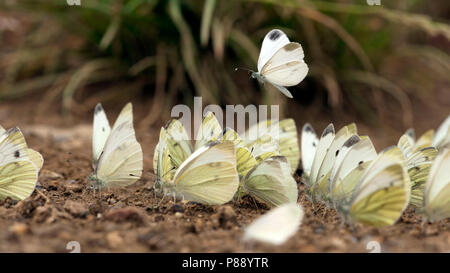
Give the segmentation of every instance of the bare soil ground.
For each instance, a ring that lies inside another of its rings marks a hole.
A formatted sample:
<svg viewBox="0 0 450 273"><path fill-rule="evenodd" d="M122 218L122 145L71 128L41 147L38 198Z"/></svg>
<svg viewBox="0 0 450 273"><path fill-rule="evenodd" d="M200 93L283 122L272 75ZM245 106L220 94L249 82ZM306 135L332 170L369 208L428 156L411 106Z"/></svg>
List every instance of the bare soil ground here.
<svg viewBox="0 0 450 273"><path fill-rule="evenodd" d="M41 152L45 159L45 164L40 174L38 190L27 200L16 202L10 200L0 201L0 252L68 252L66 246L69 241L79 241L82 252L368 252L367 243L374 240L380 243L382 252L450 252L450 219L431 224L422 222L420 216L413 208L409 208L394 226L379 229L360 225L350 226L343 224L335 212L320 206L313 207L306 197L299 177L297 177L300 191L299 200L306 212L301 228L297 234L284 245L276 247L260 244L250 244L242 241L243 228L258 216L266 212L267 208L248 198L239 203L230 203L223 206L205 206L188 203L174 203L168 198L157 207L162 197L155 197L152 187L155 180L152 164L153 150L156 143L160 124L151 128L137 128L137 136L144 149L144 173L142 179L130 187L94 193L87 188L87 177L92 172L91 161L91 111L83 112L69 122L58 114L59 109L52 109L40 114L34 113L36 102L32 100L0 103L0 124L6 127L19 126L26 136L29 146ZM359 131L374 138L378 149L395 144L404 128L380 130L358 122ZM311 107L296 111L295 115L299 132L304 122L308 119L321 130L329 120L335 121L339 127L351 120L351 116L341 116L334 118L329 113L322 118L315 117ZM417 126L422 133L426 128L436 128L445 114L428 121L427 117L417 119ZM135 121L141 119L147 112L148 104L135 103ZM105 107L111 121L115 118L122 105Z"/></svg>

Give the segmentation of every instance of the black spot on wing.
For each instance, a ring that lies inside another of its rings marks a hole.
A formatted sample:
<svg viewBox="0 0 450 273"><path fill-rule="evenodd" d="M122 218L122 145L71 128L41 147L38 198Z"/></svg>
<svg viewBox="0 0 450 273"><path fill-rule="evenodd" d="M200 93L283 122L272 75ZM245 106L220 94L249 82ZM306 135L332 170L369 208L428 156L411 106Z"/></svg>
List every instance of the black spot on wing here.
<svg viewBox="0 0 450 273"><path fill-rule="evenodd" d="M345 147L350 147L359 142L360 138L358 136L354 135L348 139L344 144Z"/></svg>
<svg viewBox="0 0 450 273"><path fill-rule="evenodd" d="M312 126L308 123L306 123L303 128L303 131L308 132L315 133L315 132Z"/></svg>
<svg viewBox="0 0 450 273"><path fill-rule="evenodd" d="M271 31L267 34L270 40L275 41L281 37L283 33L279 30L276 29Z"/></svg>
<svg viewBox="0 0 450 273"><path fill-rule="evenodd" d="M19 158L20 156L20 151L18 150L16 150L14 154L15 159L16 158Z"/></svg>
<svg viewBox="0 0 450 273"><path fill-rule="evenodd" d="M328 135L328 134L333 133L335 132L333 124L329 124L331 125L328 125L324 131L323 130L322 137L324 137Z"/></svg>
<svg viewBox="0 0 450 273"><path fill-rule="evenodd" d="M101 104L99 103L98 103L95 108L94 111L94 115L104 110L103 109L103 108Z"/></svg>
<svg viewBox="0 0 450 273"><path fill-rule="evenodd" d="M173 119L169 121L164 127L164 129L168 129L170 126L175 120L176 119Z"/></svg>

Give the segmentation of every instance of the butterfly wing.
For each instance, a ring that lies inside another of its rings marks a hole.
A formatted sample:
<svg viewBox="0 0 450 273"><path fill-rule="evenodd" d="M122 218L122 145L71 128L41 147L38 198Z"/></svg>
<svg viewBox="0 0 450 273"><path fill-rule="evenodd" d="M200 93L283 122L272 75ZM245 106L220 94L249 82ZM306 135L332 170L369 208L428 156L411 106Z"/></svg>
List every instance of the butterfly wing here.
<svg viewBox="0 0 450 273"><path fill-rule="evenodd" d="M103 186L110 187L126 186L134 183L140 178L143 168L143 157L141 145L137 142L133 125L133 118L132 114L125 113L124 118L122 123L118 126L114 126L109 137L108 138L95 170L98 179L102 182ZM128 112L126 108L131 109L131 104L128 104L125 109ZM122 111L121 116L125 112Z"/></svg>
<svg viewBox="0 0 450 273"><path fill-rule="evenodd" d="M257 161L258 162L260 162L265 159L273 156L277 156L280 155L278 141L275 139L269 134L265 134L259 138L254 142L250 144L245 145L250 151Z"/></svg>
<svg viewBox="0 0 450 273"><path fill-rule="evenodd" d="M111 131L111 126L110 128L109 122L102 106L99 102L95 108L94 112L93 131L93 138L92 142L93 152L93 166L97 163L100 156L103 150L105 144Z"/></svg>
<svg viewBox="0 0 450 273"><path fill-rule="evenodd" d="M220 124L215 116L212 112L208 112L204 119L203 120L202 124L197 133L197 135L195 145L195 149L193 150L196 150L205 145L208 143L216 141L220 136L222 133L222 129Z"/></svg>
<svg viewBox="0 0 450 273"><path fill-rule="evenodd" d="M230 128L226 128L222 134L221 141L229 141L233 143L236 149L237 170L240 178L244 177L252 168L256 166L257 162L255 158L251 153L248 148L244 147L244 142L234 130Z"/></svg>
<svg viewBox="0 0 450 273"><path fill-rule="evenodd" d="M297 130L295 122L293 119L284 119L279 122L272 125L271 128L271 133L275 128L278 132L273 132L272 135L278 134L278 142L280 153L282 156L286 157L289 163L291 169L291 173L294 173L297 169L299 163L300 157L300 153L298 143Z"/></svg>
<svg viewBox="0 0 450 273"><path fill-rule="evenodd" d="M175 172L176 168L173 164L170 155L169 150L167 146L167 134L165 129L161 127L159 142L155 148L154 159L154 170L157 176L157 184L163 181L171 181Z"/></svg>
<svg viewBox="0 0 450 273"><path fill-rule="evenodd" d="M450 217L450 147L444 146L440 151L432 165L430 171L425 187L424 194L424 205L426 216L430 219L428 220L436 221Z"/></svg>
<svg viewBox="0 0 450 273"><path fill-rule="evenodd" d="M309 181L309 186L314 186L317 181L317 178L320 167L332 142L333 142L335 136L335 132L333 124L329 124L324 130L318 143L317 150L314 157L313 163L311 169L311 175Z"/></svg>
<svg viewBox="0 0 450 273"><path fill-rule="evenodd" d="M430 171L431 166L437 154L437 150L433 147L428 147L420 150L410 155L406 160L406 164L408 172L411 182L411 198L410 203L418 207L422 206L423 202L423 193L426 181Z"/></svg>
<svg viewBox="0 0 450 273"><path fill-rule="evenodd" d="M430 147L432 146L432 142L434 135L434 130L429 130L423 134L414 144L413 148L413 152L419 151L420 150L424 148Z"/></svg>
<svg viewBox="0 0 450 273"><path fill-rule="evenodd" d="M37 181L38 173L37 169L31 161L27 160L18 160L20 161L11 162L4 164L0 164L0 199L4 199L9 197L15 200L21 200L25 199L31 195L34 190Z"/></svg>
<svg viewBox="0 0 450 273"><path fill-rule="evenodd" d="M344 198L350 197L359 178L368 165L366 163L375 160L377 156L377 153L369 137L361 137L354 135L343 144L341 151L338 155L335 163L331 171L329 181L329 191L332 199L341 201Z"/></svg>
<svg viewBox="0 0 450 273"><path fill-rule="evenodd" d="M267 213L258 218L245 228L244 240L253 240L276 245L279 245L285 242L296 233L302 221L304 214L302 207L295 203L288 203L271 210Z"/></svg>
<svg viewBox="0 0 450 273"><path fill-rule="evenodd" d="M315 154L316 154L317 147L319 140L312 126L307 122L303 127L302 131L301 146L301 154L303 171L306 177L309 177L311 170Z"/></svg>
<svg viewBox="0 0 450 273"><path fill-rule="evenodd" d="M309 70L307 64L303 61L304 55L303 50L300 44L292 42L279 49L267 63L263 66L261 73L265 80L275 85L284 86L294 86L301 82L306 76Z"/></svg>
<svg viewBox="0 0 450 273"><path fill-rule="evenodd" d="M173 164L177 169L192 153L192 146L188 135L184 127L179 120L171 120L166 126L166 136L167 146Z"/></svg>
<svg viewBox="0 0 450 273"><path fill-rule="evenodd" d="M314 191L316 197L322 198L326 198L328 190L328 180L331 171L338 155L342 148L344 144L351 136L356 134L356 124L352 123L340 129L336 134L334 138L326 152L325 156L320 166L316 180L317 182L315 185L316 189Z"/></svg>
<svg viewBox="0 0 450 273"><path fill-rule="evenodd" d="M248 173L244 180L243 185L244 190L251 196L272 207L280 206L285 203L294 203L297 201L298 191L296 182L290 173L290 167L286 158L281 156L277 156L266 159L257 165L257 166Z"/></svg>
<svg viewBox="0 0 450 273"><path fill-rule="evenodd" d="M15 127L10 129L2 135L2 140L0 140L0 165L6 164L12 162L25 159L29 159L28 154L28 149L23 135L19 128Z"/></svg>
<svg viewBox="0 0 450 273"><path fill-rule="evenodd" d="M44 160L41 154L38 152L30 148L27 148L26 151L28 157L31 162L37 167L38 171L40 171L41 170L43 166Z"/></svg>
<svg viewBox="0 0 450 273"><path fill-rule="evenodd" d="M280 30L276 29L274 29L267 33L263 41L260 53L258 60L258 70L260 73L263 67L272 56L281 48L290 42L288 38L285 33Z"/></svg>
<svg viewBox="0 0 450 273"><path fill-rule="evenodd" d="M450 114L446 119L440 126L436 132L436 134L435 134L432 142L432 146L434 147L441 148L439 147L446 145L444 144L450 143Z"/></svg>
<svg viewBox="0 0 450 273"><path fill-rule="evenodd" d="M407 173L403 155L398 147L390 147L381 153L372 163L363 174L354 192L348 214L352 220L358 222L378 227L380 227L394 224L408 205L410 197L410 184L409 177Z"/></svg>
<svg viewBox="0 0 450 273"><path fill-rule="evenodd" d="M130 102L126 104L121 111L114 124L112 130L114 130L123 123L126 122L133 121L133 110L132 103Z"/></svg>
<svg viewBox="0 0 450 273"><path fill-rule="evenodd" d="M217 205L223 204L231 200L238 189L239 183L239 177L236 168L236 156L234 144L228 140L221 142L212 142L203 146L193 153L179 168L175 174L172 184L177 194L187 200L197 202L204 204Z"/></svg>

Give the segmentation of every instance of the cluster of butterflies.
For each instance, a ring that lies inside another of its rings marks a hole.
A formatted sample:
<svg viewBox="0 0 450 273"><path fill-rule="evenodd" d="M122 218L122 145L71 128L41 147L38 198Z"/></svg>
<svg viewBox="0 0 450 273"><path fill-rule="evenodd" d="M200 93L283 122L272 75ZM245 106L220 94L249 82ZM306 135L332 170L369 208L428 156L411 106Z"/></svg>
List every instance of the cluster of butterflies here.
<svg viewBox="0 0 450 273"><path fill-rule="evenodd" d="M260 122L252 126L242 135L230 128L223 129L213 113L209 111L205 116L193 144L180 120L172 120L160 130L160 136L154 152L155 191L174 198L209 205L220 205L247 195L265 204L273 209L256 220L246 228L244 238L280 245L296 232L302 222L303 210L297 202L299 189L293 176L300 162L300 154L295 123L292 119ZM333 124L327 126L319 139L311 125L307 124L302 128L301 147L303 178L307 191L313 202L320 201L342 213L345 220L380 227L394 224L409 204L417 206L427 220L436 221L450 217L450 115L436 131L429 131L416 140L413 129L408 130L400 139L397 146L393 146L377 153L369 137L358 135L355 123L348 125L335 132ZM101 105L95 106L93 128L93 173L88 177L95 189L128 186L140 179L143 169L143 152L134 132L132 106L129 102L122 110L112 128ZM6 130L0 127L0 199L10 198L22 200L30 196L34 190L43 161L42 155L28 147L21 131L17 127Z"/></svg>
<svg viewBox="0 0 450 273"><path fill-rule="evenodd" d="M245 195L249 195L272 208L285 203L296 202L298 194L297 184L292 175L295 171L299 162L299 153L297 139L297 133L294 121L289 119L274 123L266 121L257 124L252 127L241 137L237 132L230 128L223 129L213 113L209 111L204 118L196 137L195 143L191 142L190 137L184 127L179 120L172 120L165 126L161 128L159 141L154 152L154 168L157 178L155 189L176 199L181 199L209 205L218 205L239 199Z"/></svg>
<svg viewBox="0 0 450 273"><path fill-rule="evenodd" d="M362 223L378 227L391 225L395 223L410 203L418 207L426 220L437 221L450 217L450 117L448 117L435 134L431 131L426 133L416 141L412 129L408 130L400 139L397 146L389 147L377 153L369 137L358 135L355 124L350 124L335 132L333 124L327 125L319 139L310 124L305 124L302 130L302 163L307 191L313 202L322 202L340 212L346 221Z"/></svg>
<svg viewBox="0 0 450 273"><path fill-rule="evenodd" d="M211 205L217 205L226 203L232 200L237 200L247 195L269 206L274 208L246 228L244 238L274 244L281 244L294 234L300 225L303 217L303 209L297 204L298 194L298 187L293 175L297 169L300 157L297 136L297 131L294 120L288 119L277 121L264 121L251 126L241 137L237 132L230 128L223 129L212 112L208 112L205 117L197 134L195 143L191 142L187 132L179 120L172 120L165 126L161 128L159 141L155 149L154 158L154 168L157 178L155 186L155 190L175 198Z"/></svg>

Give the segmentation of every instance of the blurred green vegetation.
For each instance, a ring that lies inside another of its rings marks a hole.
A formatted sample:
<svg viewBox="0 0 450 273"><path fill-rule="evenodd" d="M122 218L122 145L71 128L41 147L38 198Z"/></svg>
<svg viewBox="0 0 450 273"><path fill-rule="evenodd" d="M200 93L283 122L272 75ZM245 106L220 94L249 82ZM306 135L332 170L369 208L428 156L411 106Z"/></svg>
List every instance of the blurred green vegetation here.
<svg viewBox="0 0 450 273"><path fill-rule="evenodd" d="M9 14L17 15L20 20L24 38L14 46L7 47L8 37L0 30L0 100L16 99L32 93L41 92L44 99L39 107L60 104L62 112L69 115L76 109L90 110L99 99L112 103L125 97L140 96L150 101L149 114L144 123L151 124L170 115L164 110L177 103L192 104L193 95L203 96L203 103L232 104L282 103L286 100L274 91L260 86L243 71L234 72L236 67L255 69L262 39L271 28L279 28L286 32L290 39L301 43L305 51L305 60L310 68L309 76L299 86L291 88L296 98L292 103L307 104L314 100L321 100L321 106L331 109L341 109L349 107L371 121L382 114L386 102L394 103L402 110L402 122L410 127L412 121L411 96L425 100L437 88L448 88L450 67L449 54L450 26L446 23L450 8L447 0L401 0L395 1L381 0L381 7L367 5L365 0L339 1L265 0L220 1L214 0L81 0L81 6L68 6L65 0L17 1L2 1L0 17Z"/></svg>

